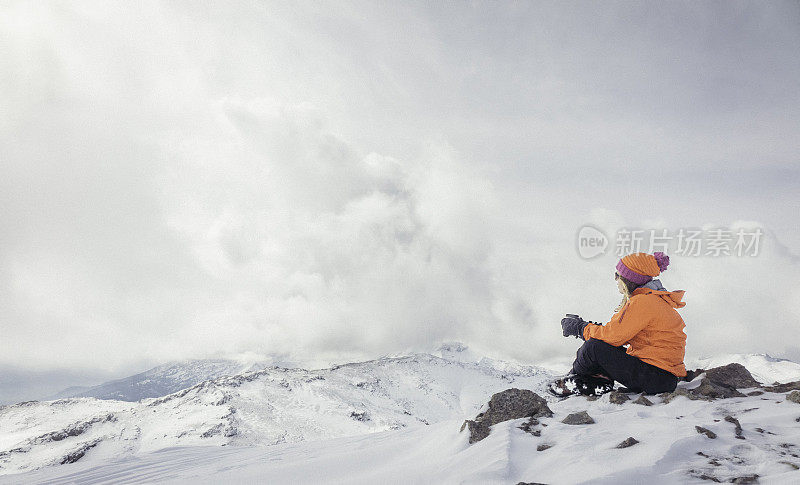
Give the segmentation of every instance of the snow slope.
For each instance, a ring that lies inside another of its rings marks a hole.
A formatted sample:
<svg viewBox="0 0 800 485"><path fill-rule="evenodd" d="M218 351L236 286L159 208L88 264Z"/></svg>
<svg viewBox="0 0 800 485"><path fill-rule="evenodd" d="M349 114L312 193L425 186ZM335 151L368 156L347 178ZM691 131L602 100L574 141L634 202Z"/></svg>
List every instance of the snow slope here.
<svg viewBox="0 0 800 485"><path fill-rule="evenodd" d="M113 462L91 461L42 470L28 474L0 478L0 483L11 483L23 477L26 483L258 483L365 484L384 483L505 484L523 481L549 483L646 483L650 484L707 483L701 475L724 482L741 477L760 475L760 483L797 483L800 473L794 467L800 465L800 424L794 420L800 416L800 406L772 394L710 403L679 398L669 403L647 407L629 402L618 406L603 399L591 403L581 396L552 403L553 418L542 418L541 434L538 438L519 429L524 419L497 424L488 438L469 446L466 433L459 433L460 420L447 420L428 426L423 425L379 433L265 447L176 447L124 457ZM597 423L590 425L567 425L559 422L569 413L587 409ZM734 437L734 425L723 419L729 415L736 417L743 427L743 441ZM629 448L618 449L614 446L631 436L641 442ZM695 430L698 424L718 434L713 440ZM540 451L536 448L544 443L553 447Z"/></svg>
<svg viewBox="0 0 800 485"><path fill-rule="evenodd" d="M78 399L0 407L0 464L3 468L0 483L516 483L520 481L552 483L706 483L710 477L724 482L739 477L759 475L761 483L793 483L800 479L800 404L786 401L786 395L773 393L707 402L678 398L666 404L651 396L654 406L610 403L607 395L594 402L578 395L562 401L547 397L555 416L541 419L540 437L518 429L524 419L499 423L487 439L469 446L466 433L458 432L464 418L473 418L494 392L512 387L527 388L544 395L543 386L553 375L540 369L484 359L474 363L422 354L339 366L328 370L270 369L211 380L165 397L136 403ZM790 374L794 364L751 354L745 359L756 373L778 368L785 380L800 380L800 372ZM585 410L597 421L590 425L567 425L560 422L567 414ZM725 419L726 415L740 420L743 439L735 438L735 425ZM623 450L615 446L630 436L641 442ZM694 426L702 426L717 434L715 440L697 432ZM79 455L76 462L52 467L67 457ZM680 384L692 388L697 382Z"/></svg>
<svg viewBox="0 0 800 485"><path fill-rule="evenodd" d="M477 363L443 359L432 355L419 354L400 358L388 358L318 370L272 368L209 380L173 394L136 403L88 398L23 403L0 408L0 474L15 473L97 456L127 456L176 446L223 445L270 445L364 434L473 416L493 393L514 386L541 390L551 374L531 366L493 366L486 362Z"/></svg>

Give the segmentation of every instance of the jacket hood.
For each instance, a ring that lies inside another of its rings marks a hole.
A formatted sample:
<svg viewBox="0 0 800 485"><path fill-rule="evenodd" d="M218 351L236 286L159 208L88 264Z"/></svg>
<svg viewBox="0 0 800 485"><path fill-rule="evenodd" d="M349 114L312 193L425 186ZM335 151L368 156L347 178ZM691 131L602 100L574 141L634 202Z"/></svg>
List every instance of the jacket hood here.
<svg viewBox="0 0 800 485"><path fill-rule="evenodd" d="M685 291L683 290L670 291L666 290L658 279L654 279L646 284L634 290L633 295L646 294L655 294L659 296L674 308L681 308L687 304L682 301Z"/></svg>

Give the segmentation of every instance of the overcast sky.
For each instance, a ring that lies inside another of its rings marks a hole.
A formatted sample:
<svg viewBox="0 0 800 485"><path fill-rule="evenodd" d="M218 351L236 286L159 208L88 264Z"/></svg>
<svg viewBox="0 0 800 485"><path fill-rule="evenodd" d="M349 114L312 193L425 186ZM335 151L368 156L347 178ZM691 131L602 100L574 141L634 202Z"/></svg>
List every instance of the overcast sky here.
<svg viewBox="0 0 800 485"><path fill-rule="evenodd" d="M0 392L19 393L26 376L57 384L128 375L172 359L270 355L311 365L434 348L441 340L460 340L492 356L530 362L573 357L578 341L561 337L560 320L565 312L607 322L619 300L614 280L615 250L587 261L576 251L577 230L590 223L612 239L618 229L760 228L764 233L757 256L677 256L661 280L669 289L685 289L688 356L757 351L800 360L800 290L795 282L800 263L800 27L800 4L793 2L73 2L11 2L0 3L0 366Z"/></svg>

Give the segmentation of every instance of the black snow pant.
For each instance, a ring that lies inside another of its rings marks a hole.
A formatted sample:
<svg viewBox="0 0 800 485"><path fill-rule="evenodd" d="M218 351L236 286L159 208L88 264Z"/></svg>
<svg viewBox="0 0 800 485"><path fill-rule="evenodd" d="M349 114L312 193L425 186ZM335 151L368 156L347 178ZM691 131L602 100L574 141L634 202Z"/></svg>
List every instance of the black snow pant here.
<svg viewBox="0 0 800 485"><path fill-rule="evenodd" d="M577 357L573 364L573 374L588 375L602 374L622 384L633 392L643 392L647 394L655 394L663 392L671 392L675 390L678 382L678 377L671 373L628 354L624 347L615 347L602 340L591 338L584 343L577 351Z"/></svg>

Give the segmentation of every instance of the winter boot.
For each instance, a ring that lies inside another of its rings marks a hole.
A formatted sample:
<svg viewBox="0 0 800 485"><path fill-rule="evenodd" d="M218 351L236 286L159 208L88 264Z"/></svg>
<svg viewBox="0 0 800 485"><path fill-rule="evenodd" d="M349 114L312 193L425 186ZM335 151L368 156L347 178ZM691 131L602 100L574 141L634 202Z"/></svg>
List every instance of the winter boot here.
<svg viewBox="0 0 800 485"><path fill-rule="evenodd" d="M602 375L595 375L591 376L571 374L553 382L548 386L548 391L555 396L560 397L565 397L580 394L590 396L597 396L614 390L614 381Z"/></svg>

